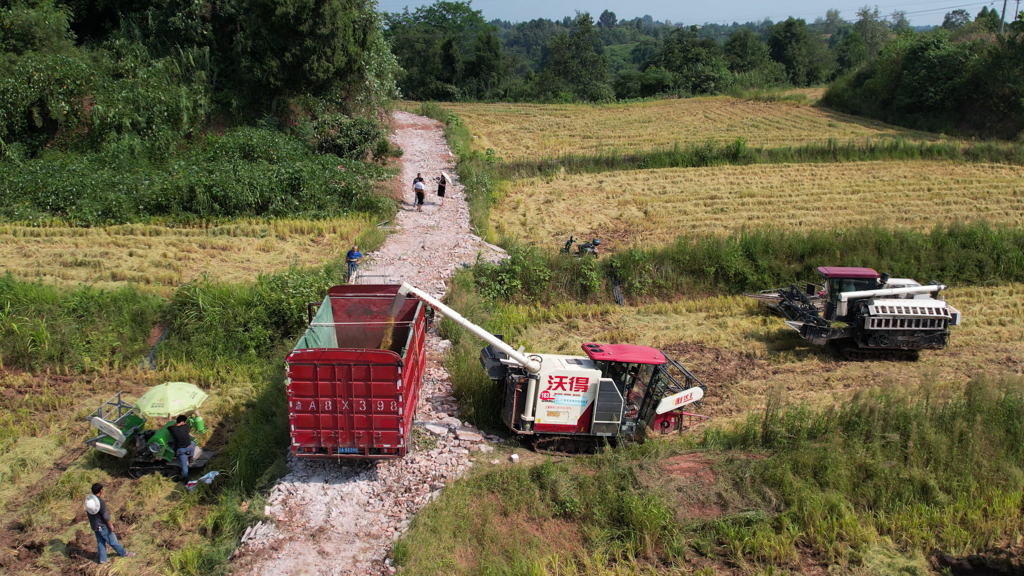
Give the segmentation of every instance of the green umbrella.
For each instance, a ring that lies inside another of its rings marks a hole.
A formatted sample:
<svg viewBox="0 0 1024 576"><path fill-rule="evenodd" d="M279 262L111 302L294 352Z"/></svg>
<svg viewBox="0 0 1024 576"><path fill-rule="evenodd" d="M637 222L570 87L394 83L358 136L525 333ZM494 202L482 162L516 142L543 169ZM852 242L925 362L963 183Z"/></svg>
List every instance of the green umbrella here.
<svg viewBox="0 0 1024 576"><path fill-rule="evenodd" d="M136 401L135 406L146 415L152 417L163 417L168 418L195 410L209 396L194 384L182 382L168 382L152 388Z"/></svg>

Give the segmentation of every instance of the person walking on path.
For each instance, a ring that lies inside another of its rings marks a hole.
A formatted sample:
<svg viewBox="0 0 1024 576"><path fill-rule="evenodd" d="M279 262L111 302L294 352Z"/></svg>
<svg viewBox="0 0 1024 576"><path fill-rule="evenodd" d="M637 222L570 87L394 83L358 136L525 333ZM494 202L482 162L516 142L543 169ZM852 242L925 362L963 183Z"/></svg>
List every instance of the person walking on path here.
<svg viewBox="0 0 1024 576"><path fill-rule="evenodd" d="M441 200L440 206L443 207L444 206L444 202L447 180L443 172L437 180L437 195Z"/></svg>
<svg viewBox="0 0 1024 576"><path fill-rule="evenodd" d="M347 271L346 283L351 283L358 270L358 265L364 257L359 251L357 245L353 245L351 249L346 255Z"/></svg>
<svg viewBox="0 0 1024 576"><path fill-rule="evenodd" d="M417 177L413 180L413 186L415 194L415 200L417 211L422 211L422 207L425 199L425 193L424 180L421 173L417 173Z"/></svg>
<svg viewBox="0 0 1024 576"><path fill-rule="evenodd" d="M187 416L182 414L177 416L176 423L168 428L174 438L175 448L175 454L180 460L183 481L187 481L189 476L189 470L188 465L189 459L193 457L196 445L191 439L190 434L190 429Z"/></svg>
<svg viewBox="0 0 1024 576"><path fill-rule="evenodd" d="M99 564L105 564L108 560L106 547L108 543L120 557L133 557L137 554L127 552L119 543L113 530L109 512L105 503L100 497L103 487L101 483L94 483L91 488L92 494L87 496L85 505L90 525L94 532L97 540L99 559Z"/></svg>

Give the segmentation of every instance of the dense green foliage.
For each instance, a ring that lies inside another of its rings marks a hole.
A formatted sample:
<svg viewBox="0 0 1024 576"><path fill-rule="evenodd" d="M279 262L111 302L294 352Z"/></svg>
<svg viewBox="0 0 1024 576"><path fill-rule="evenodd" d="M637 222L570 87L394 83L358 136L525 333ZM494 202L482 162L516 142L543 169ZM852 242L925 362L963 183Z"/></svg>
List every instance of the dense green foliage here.
<svg viewBox="0 0 1024 576"><path fill-rule="evenodd" d="M878 8L862 7L851 22L843 20L838 10L830 10L812 23L794 17L775 24L769 20L728 25L707 24L698 26L656 21L649 16L622 21L606 9L595 19L585 12L557 21L538 19L514 24L498 20L486 23L481 12L472 10L468 2L441 0L432 6L388 15L386 33L402 66L410 73L401 82L404 93L415 100L480 100L597 101L611 98L628 99L642 97L725 93L733 90L821 84L853 70L876 58L883 48L901 34L915 34L904 12L897 11L887 18L881 17ZM985 8L972 23L969 17L960 35L998 29L998 14ZM498 77L487 76L484 71L501 71Z"/></svg>
<svg viewBox="0 0 1024 576"><path fill-rule="evenodd" d="M78 372L101 367L126 367L138 362L148 351L146 340L152 327L159 318L163 304L159 298L128 288L106 291L85 286L71 290L63 290L54 286L21 282L9 274L0 277L0 366L30 370L53 368L65 372Z"/></svg>
<svg viewBox="0 0 1024 576"><path fill-rule="evenodd" d="M397 70L372 2L345 0L274 2L240 0L219 7L142 2L124 6L83 0L62 7L48 0L20 0L0 6L0 197L0 218L22 221L56 217L80 225L146 220L154 217L180 219L245 216L334 215L349 211L390 212L392 206L369 191L386 173L364 162L371 158L382 160L399 152L389 145L380 119L396 92L393 78Z"/></svg>
<svg viewBox="0 0 1024 576"><path fill-rule="evenodd" d="M916 36L902 35L884 48L878 58L861 70L838 80L824 96L823 103L838 110L878 118L892 123L935 131L951 131L1013 139L1024 132L1024 35L1016 32L994 39L957 40L948 32L943 30L932 34Z"/></svg>
<svg viewBox="0 0 1024 576"><path fill-rule="evenodd" d="M449 100L503 98L511 86L504 72L504 62L495 28L485 23L479 11L473 11L467 3L441 0L432 5L386 16L387 36L393 42L394 52L405 71L399 83L403 96L417 100Z"/></svg>
<svg viewBox="0 0 1024 576"><path fill-rule="evenodd" d="M313 152L302 141L271 129L237 128L221 136L211 135L200 138L186 152L159 160L133 157L129 146L140 142L130 141L101 153L89 154L51 152L38 158L7 166L0 177L0 219L30 221L57 217L78 225L139 222L156 217L187 221L202 218L302 215L319 217L357 211L385 214L394 209L388 201L372 192L372 184L387 174L380 166Z"/></svg>

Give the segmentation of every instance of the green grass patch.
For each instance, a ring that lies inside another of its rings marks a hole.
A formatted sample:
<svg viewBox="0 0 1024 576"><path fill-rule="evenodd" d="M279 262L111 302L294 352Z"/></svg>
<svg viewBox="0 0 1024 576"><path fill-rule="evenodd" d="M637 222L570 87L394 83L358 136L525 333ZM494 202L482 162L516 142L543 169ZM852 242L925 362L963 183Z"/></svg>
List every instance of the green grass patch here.
<svg viewBox="0 0 1024 576"><path fill-rule="evenodd" d="M511 257L499 264L479 263L474 270L474 279L481 293L490 298L548 303L568 298L579 300L611 300L613 287L617 282L626 296L672 298L682 294L712 291L734 294L772 288L816 279L818 265L866 266L901 277L952 284L987 284L1024 281L1024 230L994 227L982 222L935 226L930 232L867 226L836 230L790 231L772 228L746 230L730 235L680 235L673 244L655 248L634 248L597 259L570 257L534 247L507 243Z"/></svg>
<svg viewBox="0 0 1024 576"><path fill-rule="evenodd" d="M64 290L51 285L18 281L9 273L0 278L0 366L15 367L30 370L54 369L59 373L77 373L99 367L114 368L125 367L137 362L148 350L146 339L159 318L164 303L160 298L129 287L108 291L84 286L71 290Z"/></svg>
<svg viewBox="0 0 1024 576"><path fill-rule="evenodd" d="M235 128L222 135L208 134L170 154L152 154L140 149L145 143L126 141L98 152L48 152L37 158L23 161L0 160L0 220L27 222L57 219L78 225L121 224L156 220L189 223L221 218L301 216L315 218L362 212L389 217L395 209L392 201L372 191L374 183L389 177L390 171L378 165L315 152L301 139L270 128Z"/></svg>
<svg viewBox="0 0 1024 576"><path fill-rule="evenodd" d="M1024 379L995 380L979 377L959 388L929 382L911 391L877 390L856 395L851 401L824 410L785 404L773 394L765 410L729 427L714 427L697 436L655 440L561 461L532 457L531 464L488 466L449 486L440 500L423 511L395 549L395 558L408 574L547 574L692 573L698 570L731 567L747 572L770 569L776 573L800 572L807 564L827 565L837 574L927 574L926 556L938 551L955 556L975 554L1009 544L1024 527L1021 490L1024 486L1024 453L1018 440L1024 418Z"/></svg>

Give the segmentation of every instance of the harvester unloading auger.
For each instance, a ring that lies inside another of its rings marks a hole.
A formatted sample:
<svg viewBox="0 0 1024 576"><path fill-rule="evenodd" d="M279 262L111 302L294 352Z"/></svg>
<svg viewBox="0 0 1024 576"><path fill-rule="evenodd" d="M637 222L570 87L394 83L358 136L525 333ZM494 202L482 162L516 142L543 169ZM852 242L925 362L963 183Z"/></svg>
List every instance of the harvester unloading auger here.
<svg viewBox="0 0 1024 576"><path fill-rule="evenodd" d="M577 452L589 450L601 443L622 438L641 438L650 430L658 433L681 432L707 416L683 411L683 407L692 404L698 405L708 388L683 365L654 348L636 345L607 345L588 343L582 345L585 356L525 353L523 349L516 350L501 339L469 321L430 295L403 282L391 310L401 309L406 295L413 294L442 314L489 344L481 352L480 361L488 375L499 389L502 399L501 420L511 431L534 438L535 449L559 452Z"/></svg>
<svg viewBox="0 0 1024 576"><path fill-rule="evenodd" d="M869 268L821 267L817 269L823 278L824 285L807 284L807 289L802 291L796 286L747 295L759 300L770 310L786 318L786 324L812 343L818 345L833 343L838 344L847 359L916 359L920 349L943 349L947 345L950 326L961 324L961 313L938 296L947 286L933 283L924 287L914 280L893 278Z"/></svg>

